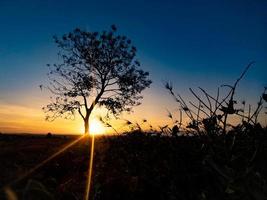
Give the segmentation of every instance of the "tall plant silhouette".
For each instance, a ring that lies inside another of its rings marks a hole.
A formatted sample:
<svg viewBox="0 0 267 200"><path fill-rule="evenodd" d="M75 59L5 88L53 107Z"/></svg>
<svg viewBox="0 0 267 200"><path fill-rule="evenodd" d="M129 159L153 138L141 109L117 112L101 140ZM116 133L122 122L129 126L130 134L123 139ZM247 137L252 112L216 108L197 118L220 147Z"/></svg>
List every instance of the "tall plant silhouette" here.
<svg viewBox="0 0 267 200"><path fill-rule="evenodd" d="M245 111L245 106L246 102L242 101L243 109L237 109L236 107L237 101L235 100L236 96L236 89L239 83L245 75L254 62L250 62L246 67L241 74L232 85L224 84L218 87L216 96L213 96L204 89L199 86L199 89L203 95L197 94L192 88L188 88L198 102L185 101L181 95L174 93L172 83L166 82L165 87L170 93L174 98L176 102L180 104L180 110L189 118L189 122L186 128L199 134L206 133L222 134L225 135L228 127L236 127L228 122L229 120L229 116L238 116L242 117L242 122L237 127L242 128L246 127L249 124L253 126L258 125L258 117L260 113L263 108L263 103L264 97L266 100L266 87L263 93L258 102L256 107L252 113L251 105L249 105L248 115ZM220 95L220 88L225 87L229 89L224 96ZM173 116L170 113L169 116ZM176 122L173 124L177 124L177 120Z"/></svg>
<svg viewBox="0 0 267 200"><path fill-rule="evenodd" d="M47 105L43 109L46 114L46 120L52 121L59 117L63 117L67 119L74 117L75 112L78 112L84 121L85 133L89 133L89 118L92 112L97 105L106 107L112 114L117 115L123 111L130 111L133 106L139 105L142 98L141 92L146 88L150 86L151 82L148 77L149 73L140 69L140 63L135 59L137 49L131 44L131 40L124 36L116 34L116 27L112 25L110 31L94 32L90 32L78 29L78 28L68 34L65 34L61 37L54 37L55 42L60 49L59 57L63 60L60 64L48 65L50 71L48 75L50 83L46 88L55 96L50 98L52 102Z"/></svg>

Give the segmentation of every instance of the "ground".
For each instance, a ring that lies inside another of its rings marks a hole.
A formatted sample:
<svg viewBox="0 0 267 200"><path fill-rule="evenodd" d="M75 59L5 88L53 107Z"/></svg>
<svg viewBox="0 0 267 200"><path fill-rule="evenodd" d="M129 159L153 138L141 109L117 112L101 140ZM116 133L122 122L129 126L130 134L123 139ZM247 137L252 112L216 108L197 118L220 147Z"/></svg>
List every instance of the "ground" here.
<svg viewBox="0 0 267 200"><path fill-rule="evenodd" d="M90 199L178 199L266 199L267 155L267 142L266 130L252 136L248 134L223 137L219 136L173 137L144 134L140 132L134 132L123 136L97 137L95 141L95 146L92 189ZM86 137L74 143L80 136L46 135L1 135L0 140L0 186L1 190L0 199L5 199L7 193L14 195L19 199L84 199L87 181L90 152L90 138ZM69 144L74 144L63 152L49 160L46 159L63 149Z"/></svg>

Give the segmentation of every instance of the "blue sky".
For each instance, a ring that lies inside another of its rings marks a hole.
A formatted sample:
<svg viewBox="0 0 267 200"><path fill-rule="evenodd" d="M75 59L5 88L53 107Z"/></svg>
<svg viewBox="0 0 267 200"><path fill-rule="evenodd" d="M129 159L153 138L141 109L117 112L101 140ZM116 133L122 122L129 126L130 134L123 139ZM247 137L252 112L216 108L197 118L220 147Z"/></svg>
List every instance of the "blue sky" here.
<svg viewBox="0 0 267 200"><path fill-rule="evenodd" d="M232 83L250 61L257 61L240 85L240 97L255 102L263 87L267 85L267 5L267 1L262 0L222 1L212 0L194 1L190 0L182 1L146 1L142 0L128 1L84 1L80 0L70 1L55 1L49 0L43 1L1 0L0 5L0 23L1 27L0 48L0 103L33 107L39 108L39 100L43 98L37 86L45 81L47 69L45 64L57 62L57 54L58 50L53 42L52 36L66 33L78 27L94 31L107 30L112 23L117 25L119 34L123 34L131 38L138 51L138 57L144 69L150 71L153 84L151 88L145 92L145 98L143 106L151 107L152 113L147 114L148 116L156 114L152 105L148 105L148 100L155 99L154 106L162 110L166 109L171 101L161 83L166 80L173 81L176 90L186 96L190 94L187 88L201 86L213 92L221 83ZM29 105L29 98L34 102ZM160 111L160 116L164 111Z"/></svg>

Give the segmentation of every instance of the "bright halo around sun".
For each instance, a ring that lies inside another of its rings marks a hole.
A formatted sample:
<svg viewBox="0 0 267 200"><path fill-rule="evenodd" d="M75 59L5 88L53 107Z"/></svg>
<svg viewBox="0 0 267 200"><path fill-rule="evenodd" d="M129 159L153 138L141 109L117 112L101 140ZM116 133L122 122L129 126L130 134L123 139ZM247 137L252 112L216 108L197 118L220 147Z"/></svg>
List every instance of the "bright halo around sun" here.
<svg viewBox="0 0 267 200"><path fill-rule="evenodd" d="M90 121L89 132L92 135L101 135L105 134L105 128L102 123L98 120L97 119L93 119Z"/></svg>

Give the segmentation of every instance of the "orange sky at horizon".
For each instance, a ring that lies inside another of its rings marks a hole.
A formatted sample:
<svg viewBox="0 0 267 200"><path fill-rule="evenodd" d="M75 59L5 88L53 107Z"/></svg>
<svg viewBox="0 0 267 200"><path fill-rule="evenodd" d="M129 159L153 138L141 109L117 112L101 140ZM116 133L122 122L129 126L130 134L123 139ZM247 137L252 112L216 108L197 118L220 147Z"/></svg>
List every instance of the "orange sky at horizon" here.
<svg viewBox="0 0 267 200"><path fill-rule="evenodd" d="M45 114L42 110L42 107L49 103L49 99L47 96L42 98L42 95L35 95L35 97L27 99L26 97L18 102L5 102L0 100L0 132L5 133L35 133L44 134L49 132L59 134L82 134L84 130L84 124L82 119L78 113L75 114L75 120L68 120L61 118L59 118L52 122L45 121ZM166 112L165 108L156 110L154 105L150 105L151 100L145 99L142 101L143 105L135 107L132 113L128 114L124 113L120 116L120 120L112 120L112 126L119 132L130 130L125 125L125 120L129 120L134 123L136 122L141 123L142 119L147 119L150 124L157 124L157 126L164 123L164 117L167 121ZM96 108L90 117L90 122L94 120L98 120L99 115L100 116L104 117L107 112L103 109ZM114 132L113 129L102 126L106 133ZM158 119L158 114L156 119L155 113L162 115L162 119ZM33 94L25 94L25 96L30 96ZM143 128L149 127L143 125Z"/></svg>
<svg viewBox="0 0 267 200"><path fill-rule="evenodd" d="M84 126L82 118L77 113L75 120L67 120L60 118L52 122L45 121L45 114L42 110L42 107L48 104L50 94L45 91L41 91L37 86L31 88L25 89L24 92L13 92L7 93L0 99L0 132L5 133L38 133L45 134L49 132L59 134L83 134ZM119 132L127 131L130 129L125 124L125 120L129 120L134 123L142 124L143 119L149 120L147 124L143 124L141 128L148 129L150 123L154 128L158 129L158 127L168 124L172 124L172 121L168 118L168 114L167 110L175 114L176 118L177 118L179 106L169 94L163 86L164 85L152 85L152 87L147 89L142 93L144 98L141 102L141 105L133 108L133 113L128 114L124 113L120 116L121 120L112 120L112 126ZM94 120L98 118L99 115L103 116L107 113L98 109L93 112L90 120ZM188 99L197 102L191 97L187 98L185 90L179 89L181 94L188 103ZM262 124L267 124L266 117L262 111L261 120ZM105 131L109 133L114 131L110 128L104 128ZM184 122L186 121L184 113ZM252 101L256 103L256 99ZM255 108L255 104L253 104L253 108ZM240 104L236 107L240 108Z"/></svg>
<svg viewBox="0 0 267 200"><path fill-rule="evenodd" d="M76 115L75 120L66 120L62 118L59 118L52 122L45 121L45 115L40 107L34 107L18 105L4 103L0 101L0 132L5 133L28 133L45 134L49 132L57 134L83 134L84 128L83 121L81 117L77 114ZM130 114L122 114L121 119L119 120L112 120L112 126L119 132L129 131L130 129L126 125L124 120L128 120L134 123L137 122L142 125L142 128L149 129L148 124L150 124L155 128L158 129L158 127L167 124L172 124L170 120L167 115L167 108L163 108L158 110L162 117L160 118L153 117L153 112L149 114L149 111L155 111L155 106L150 107L150 109L145 105L134 108L134 112ZM96 109L90 118L90 122L93 121L98 121L98 116L104 116L106 112L102 112L98 109ZM110 128L104 127L104 124L100 129L106 133L110 133L115 132ZM142 124L142 119L147 119L148 123L146 124ZM266 125L266 116L264 122L264 116L261 121ZM174 111L174 109L169 109L170 111Z"/></svg>

